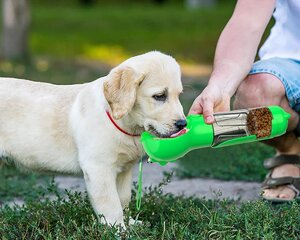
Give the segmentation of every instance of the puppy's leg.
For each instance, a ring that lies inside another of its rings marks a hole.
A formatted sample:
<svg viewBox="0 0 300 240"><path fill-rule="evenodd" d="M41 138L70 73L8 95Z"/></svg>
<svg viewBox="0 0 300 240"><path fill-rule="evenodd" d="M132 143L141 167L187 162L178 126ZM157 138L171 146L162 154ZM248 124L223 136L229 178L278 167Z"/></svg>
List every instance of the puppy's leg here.
<svg viewBox="0 0 300 240"><path fill-rule="evenodd" d="M132 167L130 167L130 168L118 174L117 179L117 189L121 203L123 209L127 207L128 207L131 198L131 194L132 176Z"/></svg>
<svg viewBox="0 0 300 240"><path fill-rule="evenodd" d="M93 164L91 165L82 167L86 184L87 189L90 199L92 205L96 213L104 215L105 219L101 219L101 222L111 224L109 225L120 224L125 228L123 216L123 212L121 204L117 190L116 181L116 172L112 166L98 166Z"/></svg>
<svg viewBox="0 0 300 240"><path fill-rule="evenodd" d="M131 199L131 195L132 177L132 167L131 167L125 171L121 172L117 177L117 188L118 192L121 202L123 209L127 207L128 207L129 203ZM142 221L135 219L133 219L130 215L129 220L129 225L140 224L142 224Z"/></svg>

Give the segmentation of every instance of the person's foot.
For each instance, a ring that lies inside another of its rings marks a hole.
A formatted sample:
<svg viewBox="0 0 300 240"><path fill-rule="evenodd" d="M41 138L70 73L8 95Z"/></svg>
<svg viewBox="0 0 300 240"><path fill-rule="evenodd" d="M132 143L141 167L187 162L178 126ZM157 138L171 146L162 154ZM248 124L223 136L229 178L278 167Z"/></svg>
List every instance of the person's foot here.
<svg viewBox="0 0 300 240"><path fill-rule="evenodd" d="M291 200L295 198L296 194L294 190L289 187L285 186L278 186L278 187L270 189L264 189L262 195L263 197L272 199L275 198L279 198L287 200ZM300 169L299 167L292 164L284 164L274 168L271 176L272 178L285 177L300 177Z"/></svg>

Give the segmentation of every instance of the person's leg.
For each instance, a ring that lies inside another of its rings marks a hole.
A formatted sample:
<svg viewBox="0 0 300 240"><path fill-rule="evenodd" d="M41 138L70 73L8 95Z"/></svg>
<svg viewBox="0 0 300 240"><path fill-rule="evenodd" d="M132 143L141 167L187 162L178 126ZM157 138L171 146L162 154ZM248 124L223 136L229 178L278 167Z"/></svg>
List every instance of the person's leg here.
<svg viewBox="0 0 300 240"><path fill-rule="evenodd" d="M281 80L272 74L266 73L256 73L258 74L249 75L240 85L235 96L234 107L236 109L275 105L280 106L292 115L289 121L288 131L285 135L263 142L276 148L278 154L295 154L300 155L300 142L293 131L299 122L299 114L292 109L286 96L286 90L284 85ZM278 186L280 187L264 190L263 194L265 197L291 199L295 197L295 191L286 186ZM288 176L295 177L299 177L300 174L299 167L291 164L284 164L273 169L272 176L273 178Z"/></svg>

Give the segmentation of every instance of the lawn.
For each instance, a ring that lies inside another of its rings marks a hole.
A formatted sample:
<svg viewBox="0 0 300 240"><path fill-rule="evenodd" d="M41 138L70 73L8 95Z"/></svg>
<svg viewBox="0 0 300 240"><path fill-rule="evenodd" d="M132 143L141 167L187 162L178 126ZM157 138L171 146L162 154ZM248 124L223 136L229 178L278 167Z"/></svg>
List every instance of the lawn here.
<svg viewBox="0 0 300 240"><path fill-rule="evenodd" d="M126 231L118 233L117 227L112 228L98 223L87 198L86 194L68 193L66 198L56 191L56 187L50 185L48 189L49 194L56 196L56 200L42 199L44 200L29 199L25 206L19 207L4 207L0 212L0 235L2 239L121 239L147 239L151 240L162 239L260 239L272 240L277 239L299 239L300 233L299 219L300 213L300 205L296 202L289 204L275 206L263 201L256 201L239 204L228 200L209 200L166 194L161 193L160 186L148 188L144 193L142 209L138 212L135 208L134 191L130 206L125 215L127 220L130 216L143 222L142 225L129 226Z"/></svg>

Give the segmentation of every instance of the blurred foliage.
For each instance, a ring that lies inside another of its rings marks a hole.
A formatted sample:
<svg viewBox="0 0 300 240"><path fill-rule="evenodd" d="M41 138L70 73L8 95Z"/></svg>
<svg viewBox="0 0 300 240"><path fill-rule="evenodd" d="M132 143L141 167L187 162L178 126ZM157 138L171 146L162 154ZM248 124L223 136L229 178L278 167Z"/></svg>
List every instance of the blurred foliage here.
<svg viewBox="0 0 300 240"><path fill-rule="evenodd" d="M180 167L177 168L176 171L179 177L190 178L196 177L217 178L215 179L232 180L257 181L262 181L268 171L263 166L263 160L272 156L276 153L274 149L260 143L251 143L249 144L245 144L234 146L214 149L210 148L205 148L192 151L178 161Z"/></svg>
<svg viewBox="0 0 300 240"><path fill-rule="evenodd" d="M46 82L56 84L75 84L80 83L89 82L103 76L107 75L109 70L107 66L96 62L91 62L79 60L67 60L59 58L43 57L36 57L31 59L31 61L26 63L18 62L0 61L0 76L29 79L37 81Z"/></svg>
<svg viewBox="0 0 300 240"><path fill-rule="evenodd" d="M183 5L185 4L185 0L65 0L61 1L57 0L43 0L43 4L47 4L54 5L58 4L63 5L75 5L73 4L82 5L87 5L94 6L92 5L112 4L124 5L131 4L179 4ZM40 3L40 1L38 0L30 0L35 4ZM228 0L217 0L220 2L230 1Z"/></svg>
<svg viewBox="0 0 300 240"><path fill-rule="evenodd" d="M132 3L128 4L100 4L87 8L80 7L75 1L33 1L31 7L32 19L30 33L30 51L33 56L45 55L54 57L95 59L110 64L116 64L128 57L152 50L159 50L172 55L179 60L187 62L196 62L211 63L213 58L214 50L218 37L233 9L233 3L220 4L213 8L203 8L192 11L179 4L167 4L160 6L153 4Z"/></svg>
<svg viewBox="0 0 300 240"><path fill-rule="evenodd" d="M216 43L221 32L232 13L235 2L231 1L218 1L215 7L204 7L192 10L187 8L181 3L185 1L168 0L168 4L158 5L145 1L128 0L124 1L100 1L95 0L96 4L86 8L80 6L78 1L73 0L57 1L44 0L46 1L31 0L31 7L32 18L30 32L30 51L33 56L45 55L54 57L75 58L82 58L98 60L114 66L128 57L152 50L159 50L172 55L181 62L190 63L201 63L212 64Z"/></svg>

